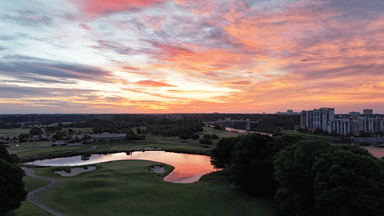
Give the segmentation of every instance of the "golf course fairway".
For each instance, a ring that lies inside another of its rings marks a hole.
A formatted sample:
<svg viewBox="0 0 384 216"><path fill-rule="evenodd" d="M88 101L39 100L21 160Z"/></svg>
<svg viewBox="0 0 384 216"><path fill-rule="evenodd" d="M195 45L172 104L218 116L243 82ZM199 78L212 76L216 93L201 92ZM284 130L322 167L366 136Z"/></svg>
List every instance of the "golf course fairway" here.
<svg viewBox="0 0 384 216"><path fill-rule="evenodd" d="M145 216L156 215L179 216L194 215L258 215L273 216L277 215L277 207L273 200L268 198L249 196L232 187L227 183L215 183L201 182L189 184L179 184L162 181L162 178L167 175L173 170L172 166L152 161L138 160L116 161L96 164L96 170L71 177L63 177L54 173L53 167L41 168L35 168L37 175L56 178L62 181L60 185L37 195L38 200L67 215L141 215ZM161 174L150 173L151 166L165 166L166 172Z"/></svg>

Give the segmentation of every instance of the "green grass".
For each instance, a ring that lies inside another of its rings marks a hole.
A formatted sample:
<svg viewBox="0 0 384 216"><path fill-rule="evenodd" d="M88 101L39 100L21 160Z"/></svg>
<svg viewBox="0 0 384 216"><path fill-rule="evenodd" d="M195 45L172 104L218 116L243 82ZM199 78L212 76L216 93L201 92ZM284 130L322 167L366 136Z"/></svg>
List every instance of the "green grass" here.
<svg viewBox="0 0 384 216"><path fill-rule="evenodd" d="M134 145L116 146L110 147L110 150L125 151L125 150L134 151L140 151L144 150L145 147L160 148L162 149L160 150L190 150L194 151L197 150L206 151L210 150L215 146L213 145L209 145L208 148L202 147L197 147L185 145L173 144L146 144L144 145ZM99 150L98 148L95 150Z"/></svg>
<svg viewBox="0 0 384 216"><path fill-rule="evenodd" d="M276 209L276 205L270 198L254 197L246 195L224 183L210 183L178 184L161 181L161 178L171 171L172 167L165 164L149 161L116 161L112 162L102 163L97 165L97 170L72 177L62 177L57 175L52 172L52 168L39 168L35 174L58 178L64 182L58 187L52 190L42 192L38 197L42 202L68 215L168 215L170 216L177 215L268 215L272 216L277 215ZM149 172L149 168L154 165L161 165L166 167L166 173L160 175Z"/></svg>
<svg viewBox="0 0 384 216"><path fill-rule="evenodd" d="M52 216L54 215L37 206L28 201L23 201L21 207L13 211L8 212L4 214L1 215L3 216Z"/></svg>
<svg viewBox="0 0 384 216"><path fill-rule="evenodd" d="M91 146L53 146L55 147L50 147L36 148L21 152L16 152L17 155L21 158L25 158L25 157L42 155L46 154L50 154L66 152L79 151L91 148ZM12 153L12 150L10 150L10 153Z"/></svg>
<svg viewBox="0 0 384 216"><path fill-rule="evenodd" d="M5 216L49 216L54 215L35 205L28 201L23 201L21 207L13 211L8 212L2 215ZM37 178L30 177L28 176L23 176L23 181L25 184L26 191L29 192L49 184L51 182L50 181Z"/></svg>
<svg viewBox="0 0 384 216"><path fill-rule="evenodd" d="M49 184L50 182L50 181L42 179L32 177L28 176L24 176L23 179L23 180L25 184L25 188L27 192L29 192L44 186Z"/></svg>
<svg viewBox="0 0 384 216"><path fill-rule="evenodd" d="M21 134L28 134L31 128L15 128L13 129L0 129L0 137L4 136L3 137L5 138L7 137L14 138L12 137L17 137Z"/></svg>
<svg viewBox="0 0 384 216"><path fill-rule="evenodd" d="M331 139L337 139L337 137L328 136L320 135L316 135L303 133L299 132L296 130L282 130L282 133L292 135L297 135L303 137L309 137L319 139L326 139L324 140Z"/></svg>

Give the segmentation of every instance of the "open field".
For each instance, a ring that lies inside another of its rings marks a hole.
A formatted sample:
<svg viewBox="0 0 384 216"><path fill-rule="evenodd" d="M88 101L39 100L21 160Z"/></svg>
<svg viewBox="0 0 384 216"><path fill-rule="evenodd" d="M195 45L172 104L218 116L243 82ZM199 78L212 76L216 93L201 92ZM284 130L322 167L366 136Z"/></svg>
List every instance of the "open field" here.
<svg viewBox="0 0 384 216"><path fill-rule="evenodd" d="M188 215L277 215L276 208L276 204L271 200L266 198L252 197L246 195L232 188L227 183L207 183L179 184L164 182L161 178L166 175L172 170L172 166L150 161L116 161L112 162L102 163L97 165L97 170L72 177L62 177L52 172L52 168L35 168L36 174L60 179L63 183L55 189L42 192L38 197L42 202L68 215ZM166 173L162 174L156 174L149 172L149 168L154 165L162 165L166 167Z"/></svg>
<svg viewBox="0 0 384 216"><path fill-rule="evenodd" d="M7 137L14 138L12 137L17 137L21 134L28 134L30 130L30 128L15 128L11 129L0 129L0 137L4 136L2 137L6 138Z"/></svg>

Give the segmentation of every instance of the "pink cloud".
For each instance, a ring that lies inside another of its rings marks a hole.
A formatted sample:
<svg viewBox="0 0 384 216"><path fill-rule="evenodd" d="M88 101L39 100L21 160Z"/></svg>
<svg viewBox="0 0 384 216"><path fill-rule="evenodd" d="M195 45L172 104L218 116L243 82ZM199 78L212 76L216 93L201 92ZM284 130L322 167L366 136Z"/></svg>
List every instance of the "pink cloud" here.
<svg viewBox="0 0 384 216"><path fill-rule="evenodd" d="M73 0L72 1L80 6L83 11L84 12L90 15L95 16L106 13L118 11L124 11L140 7L148 7L158 2L162 2L167 0L75 0L77 1Z"/></svg>
<svg viewBox="0 0 384 216"><path fill-rule="evenodd" d="M79 24L80 26L81 27L86 30L93 31L90 27L84 24Z"/></svg>
<svg viewBox="0 0 384 216"><path fill-rule="evenodd" d="M162 29L162 24L164 23L165 19L161 17L151 17L144 15L141 16L141 17L145 24L147 28L150 28L156 31L161 31Z"/></svg>

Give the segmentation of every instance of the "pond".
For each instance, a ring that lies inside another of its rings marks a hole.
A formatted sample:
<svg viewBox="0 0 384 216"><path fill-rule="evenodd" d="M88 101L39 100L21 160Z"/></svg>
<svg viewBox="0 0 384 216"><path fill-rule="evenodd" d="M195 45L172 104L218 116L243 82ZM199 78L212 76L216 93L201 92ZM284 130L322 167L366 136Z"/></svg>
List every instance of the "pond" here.
<svg viewBox="0 0 384 216"><path fill-rule="evenodd" d="M85 158L81 156L40 160L28 163L26 164L44 166L78 166L112 161L125 160L147 160L159 162L171 165L176 168L162 180L175 183L192 183L196 182L204 175L211 172L218 171L211 165L209 156L189 154L160 151L146 151L144 152L132 152L128 155L125 153L117 153L105 155L92 154L90 157Z"/></svg>

